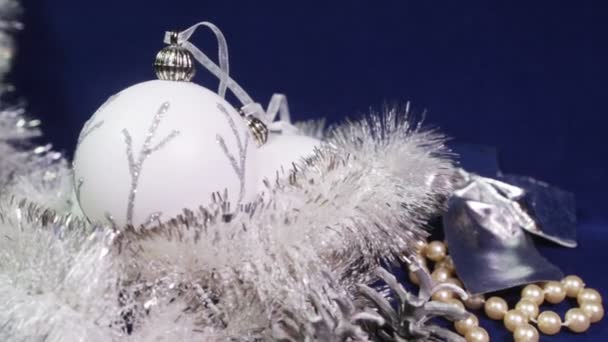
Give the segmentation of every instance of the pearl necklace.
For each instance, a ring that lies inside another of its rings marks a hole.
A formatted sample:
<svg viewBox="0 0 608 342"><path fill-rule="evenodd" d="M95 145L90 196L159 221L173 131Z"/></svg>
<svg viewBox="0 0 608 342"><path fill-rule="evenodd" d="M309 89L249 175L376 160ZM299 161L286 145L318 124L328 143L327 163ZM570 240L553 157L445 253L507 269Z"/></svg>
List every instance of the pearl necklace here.
<svg viewBox="0 0 608 342"><path fill-rule="evenodd" d="M516 342L535 342L539 340L539 331L546 335L554 335L560 332L562 327L567 327L571 332L580 333L587 331L591 323L596 323L604 317L604 309L602 303L602 298L598 291L587 287L580 277L574 275L570 275L559 281L551 281L541 284L531 284L524 287L521 292L521 299L510 311L507 302L502 298L494 296L487 299L482 295L470 296L464 303L457 299L452 292L445 290L436 291L432 296L432 300L448 303L472 310L478 310L483 307L485 313L490 319L503 321L505 328L512 332ZM447 247L442 241L433 241L427 244L421 243L418 249L418 257L422 264L428 269L427 259L434 263L433 271L430 276L439 283L451 283L463 288L462 282L456 277L454 264L447 252ZM454 329L469 342L485 342L490 340L488 332L484 328L480 327L478 318L472 312L466 319L454 322ZM553 311L540 312L539 306L545 302L552 304L559 304L568 297L577 299L578 307L568 310L563 322L558 314ZM419 285L417 277L413 272L409 272L409 278L414 284ZM531 323L535 324L536 328Z"/></svg>

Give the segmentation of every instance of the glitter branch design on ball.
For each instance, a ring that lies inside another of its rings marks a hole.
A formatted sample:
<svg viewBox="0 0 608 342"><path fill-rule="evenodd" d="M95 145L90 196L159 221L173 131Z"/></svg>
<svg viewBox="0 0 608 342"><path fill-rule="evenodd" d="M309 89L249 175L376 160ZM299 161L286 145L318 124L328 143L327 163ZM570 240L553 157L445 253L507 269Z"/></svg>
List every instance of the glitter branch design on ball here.
<svg viewBox="0 0 608 342"><path fill-rule="evenodd" d="M102 105L93 115L90 119L86 121L77 141L77 147L92 133L96 130L100 128L104 124L104 120L102 120L93 124L98 114L119 96L116 94L109 97Z"/></svg>
<svg viewBox="0 0 608 342"><path fill-rule="evenodd" d="M126 150L131 178L131 187L130 189L126 216L127 220L127 224L132 224L133 218L133 211L137 192L137 188L143 164L148 156L162 148L173 139L179 135L179 131L174 130L153 147L150 146L163 117L167 112L170 106L169 102L164 102L160 107L154 117L141 150L136 161L134 157L131 135L127 129L122 130L126 146ZM151 216L158 218L160 214L154 212Z"/></svg>
<svg viewBox="0 0 608 342"><path fill-rule="evenodd" d="M238 201L237 205L241 203L243 199L245 191L245 170L247 151L249 144L249 136L246 134L244 145L238 133L235 123L224 106L219 103L218 102L217 107L225 116L235 137L239 154L239 161L235 158L233 154L229 151L224 139L221 135L217 135L217 140L224 153L229 160L239 180L240 188Z"/></svg>
<svg viewBox="0 0 608 342"><path fill-rule="evenodd" d="M80 201L80 195L82 187L84 183L84 179L83 178L79 178L76 183L75 188L75 195L77 200Z"/></svg>
<svg viewBox="0 0 608 342"><path fill-rule="evenodd" d="M93 123L99 113L118 97L118 93L109 97L102 105L93 115L90 119L86 121L82 130L78 137L76 147L80 146L85 139L92 133L100 128L104 125L105 121L103 120ZM75 183L75 193L77 200L80 200L81 189L84 183L84 178L79 178Z"/></svg>
<svg viewBox="0 0 608 342"><path fill-rule="evenodd" d="M90 123L93 121L94 117L92 119L86 122L82 132L79 137L78 140L77 145L80 145L84 139L94 131L99 128L104 124L103 120L98 122L94 124Z"/></svg>

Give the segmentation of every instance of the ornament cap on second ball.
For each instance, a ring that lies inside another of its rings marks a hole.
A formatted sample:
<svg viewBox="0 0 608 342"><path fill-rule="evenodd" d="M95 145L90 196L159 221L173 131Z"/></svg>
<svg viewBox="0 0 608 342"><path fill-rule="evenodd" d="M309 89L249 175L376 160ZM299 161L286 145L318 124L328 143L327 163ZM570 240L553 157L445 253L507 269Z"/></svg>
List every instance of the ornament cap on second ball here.
<svg viewBox="0 0 608 342"><path fill-rule="evenodd" d="M157 80L140 83L126 89L108 99L85 125L81 132L75 154L74 167L75 190L81 209L90 220L110 223L120 226L131 224L136 226L153 221L165 221L182 213L184 209L195 209L202 205L209 205L213 192L226 193L233 209L239 204L248 202L256 196L258 180L256 170L257 147L245 122L231 105L215 93L194 83Z"/></svg>

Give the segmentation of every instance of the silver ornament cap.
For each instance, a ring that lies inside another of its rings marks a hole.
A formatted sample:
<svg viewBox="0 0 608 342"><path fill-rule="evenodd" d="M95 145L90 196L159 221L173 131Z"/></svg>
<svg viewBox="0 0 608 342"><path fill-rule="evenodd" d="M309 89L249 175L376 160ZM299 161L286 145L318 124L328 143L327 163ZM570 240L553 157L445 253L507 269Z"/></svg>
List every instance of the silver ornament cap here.
<svg viewBox="0 0 608 342"><path fill-rule="evenodd" d="M171 36L170 44L157 53L154 64L154 70L159 80L182 81L187 82L192 80L196 72L192 56L190 52L179 44L177 38L179 33L175 32L171 32Z"/></svg>
<svg viewBox="0 0 608 342"><path fill-rule="evenodd" d="M268 138L268 129L264 123L256 117L249 115L245 119L256 141L258 146L262 146L267 142Z"/></svg>
<svg viewBox="0 0 608 342"><path fill-rule="evenodd" d="M239 114L243 117L251 133L255 140L258 147L260 147L266 143L268 139L269 131L266 125L259 119L253 115L246 115L241 107L241 110L239 110Z"/></svg>

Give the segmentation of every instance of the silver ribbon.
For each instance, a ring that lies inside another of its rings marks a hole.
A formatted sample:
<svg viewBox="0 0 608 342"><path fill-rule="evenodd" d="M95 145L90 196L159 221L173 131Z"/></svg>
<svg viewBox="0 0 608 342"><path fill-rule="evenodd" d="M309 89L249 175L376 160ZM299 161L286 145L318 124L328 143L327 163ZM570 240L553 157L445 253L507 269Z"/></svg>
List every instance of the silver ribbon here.
<svg viewBox="0 0 608 342"><path fill-rule="evenodd" d="M489 203L496 203L500 205L502 218L496 217L494 218L504 221L505 227L520 228L530 233L566 247L573 248L577 246L576 237L576 224L574 198L570 193L551 187L547 184L528 177L508 175L499 175L500 180L478 176L467 172L461 169L459 175L460 182L467 185L454 192L453 196L468 200L472 211L476 212L478 216L482 216ZM499 215L495 211L492 215Z"/></svg>
<svg viewBox="0 0 608 342"><path fill-rule="evenodd" d="M470 208L472 214L479 219L486 219L490 221L494 227L497 235L507 238L520 232L521 228L530 231L535 230L535 220L525 212L518 201L523 198L525 191L518 187L493 179L474 175L462 171L464 179L468 184L461 189L454 192L453 196L466 200Z"/></svg>
<svg viewBox="0 0 608 342"><path fill-rule="evenodd" d="M528 283L561 279L563 275L559 269L541 256L527 232L537 233L539 230L534 219L519 202L525 195L524 189L493 179L473 175L462 171L461 173L463 186L453 194L448 203L449 208L443 219L445 236L453 259L460 277L468 290L474 294L492 292Z"/></svg>
<svg viewBox="0 0 608 342"><path fill-rule="evenodd" d="M498 175L499 179L524 190L524 195L520 198L515 199L519 207L530 217L534 219L534 224L524 227L528 232L558 244L565 247L573 248L577 246L576 231L576 209L574 195L566 191L553 187L546 183L534 179L530 177L511 175Z"/></svg>
<svg viewBox="0 0 608 342"><path fill-rule="evenodd" d="M259 119L272 131L289 131L293 132L298 130L291 123L289 110L286 96L282 94L273 94L266 110L259 103L255 102L241 86L233 79L229 76L229 57L227 43L223 34L219 28L210 22L202 21L178 33L177 38L177 44L187 49L200 64L219 79L218 95L224 98L229 89L242 104L241 109L244 115L254 115ZM196 30L196 29L202 26L210 29L216 37L218 45L218 54L219 66L204 53L193 44L189 40ZM164 43L171 44L171 38L172 32L165 32ZM279 121L275 122L276 115L279 115Z"/></svg>

